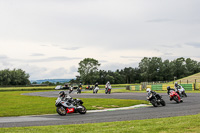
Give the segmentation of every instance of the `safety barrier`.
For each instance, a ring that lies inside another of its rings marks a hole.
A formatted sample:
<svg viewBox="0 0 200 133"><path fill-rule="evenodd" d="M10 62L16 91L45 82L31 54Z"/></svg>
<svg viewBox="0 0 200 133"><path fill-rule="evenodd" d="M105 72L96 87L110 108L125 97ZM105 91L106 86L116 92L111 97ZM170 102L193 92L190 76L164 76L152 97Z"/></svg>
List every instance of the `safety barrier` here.
<svg viewBox="0 0 200 133"><path fill-rule="evenodd" d="M141 91L142 89L141 90L141 85L133 85L135 86L130 86L130 90Z"/></svg>
<svg viewBox="0 0 200 133"><path fill-rule="evenodd" d="M162 90L160 91L164 90L162 91L167 90L167 87L170 86L170 88L174 88L174 84L158 84L160 85L157 84L155 85L147 85L147 88L152 88L150 89L154 91L158 91ZM185 90L190 91L194 90L194 85L192 84L180 84ZM199 86L200 88L200 83Z"/></svg>

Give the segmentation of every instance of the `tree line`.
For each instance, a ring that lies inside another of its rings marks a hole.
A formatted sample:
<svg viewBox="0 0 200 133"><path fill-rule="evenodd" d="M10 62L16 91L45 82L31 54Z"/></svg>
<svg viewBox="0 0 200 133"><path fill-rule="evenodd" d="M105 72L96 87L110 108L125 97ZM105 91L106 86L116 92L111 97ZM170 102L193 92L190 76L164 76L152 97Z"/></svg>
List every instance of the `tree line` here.
<svg viewBox="0 0 200 133"><path fill-rule="evenodd" d="M90 58L86 58L81 61L80 61L78 69L79 76L76 76L76 77L75 81L74 79L69 82L74 83L74 82L78 83L81 82L84 84L93 84L97 82L100 84L104 84L108 81L109 81L113 84L137 83L143 82L162 81L171 81L175 79L173 78L179 79L196 73L200 72L200 62L198 62L189 58L183 58L183 57L175 59L171 61L167 59L168 60L162 60L162 58L158 57L145 57L139 62L139 66L134 68L132 67L124 67L126 68L120 70L118 69L115 71L107 70L109 71L101 70L97 69L99 68L101 64L96 59ZM6 69L4 70L0 70L0 85L2 86L17 85L30 85L29 77L31 76L21 69L14 69L12 70ZM60 83L53 84L55 83L45 82L42 84L56 85Z"/></svg>
<svg viewBox="0 0 200 133"><path fill-rule="evenodd" d="M24 71L21 69L14 69L12 70L6 69L4 70L0 70L0 85L2 86L17 85L26 85L30 84L29 77L30 77L29 74L28 74Z"/></svg>
<svg viewBox="0 0 200 133"><path fill-rule="evenodd" d="M179 79L196 73L200 72L200 62L198 62L189 58L185 58L181 57L171 61L167 59L168 60L162 60L162 58L158 57L144 57L140 62L138 67L132 68L134 67L125 67L124 69L113 71L107 70L109 71L101 70L97 69L100 65L100 64L97 59L89 58L85 58L84 60L80 61L78 71L80 75L78 76L77 77L75 81L73 79L73 82L81 82L85 84L94 84L96 81L100 84L104 84L108 81L109 81L114 84L136 83L144 82L161 81L171 81L175 79L173 78Z"/></svg>

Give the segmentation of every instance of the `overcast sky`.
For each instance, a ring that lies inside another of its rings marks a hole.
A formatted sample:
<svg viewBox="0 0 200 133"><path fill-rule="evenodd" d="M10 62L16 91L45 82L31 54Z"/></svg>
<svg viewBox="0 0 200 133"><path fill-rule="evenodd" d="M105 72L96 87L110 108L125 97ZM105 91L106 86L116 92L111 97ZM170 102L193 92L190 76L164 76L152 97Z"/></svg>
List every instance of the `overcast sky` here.
<svg viewBox="0 0 200 133"><path fill-rule="evenodd" d="M173 60L179 57L189 58L200 61L200 0L0 0L0 70L5 69L21 68L30 74L30 79L74 78L77 75L78 63L85 58L93 58L99 61L101 65L100 69L113 71L127 67L137 67L143 57L160 57L164 60L166 59Z"/></svg>

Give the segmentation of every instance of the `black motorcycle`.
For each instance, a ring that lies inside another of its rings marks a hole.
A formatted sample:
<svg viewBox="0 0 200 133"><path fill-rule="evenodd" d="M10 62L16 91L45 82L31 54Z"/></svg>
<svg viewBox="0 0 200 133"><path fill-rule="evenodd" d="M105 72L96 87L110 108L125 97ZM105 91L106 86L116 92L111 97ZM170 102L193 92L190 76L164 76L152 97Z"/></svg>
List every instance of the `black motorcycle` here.
<svg viewBox="0 0 200 133"><path fill-rule="evenodd" d="M159 105L165 106L166 104L164 100L163 100L161 95L157 94L154 92L155 93L151 93L147 98L148 102L149 100L151 104L155 107L157 107Z"/></svg>

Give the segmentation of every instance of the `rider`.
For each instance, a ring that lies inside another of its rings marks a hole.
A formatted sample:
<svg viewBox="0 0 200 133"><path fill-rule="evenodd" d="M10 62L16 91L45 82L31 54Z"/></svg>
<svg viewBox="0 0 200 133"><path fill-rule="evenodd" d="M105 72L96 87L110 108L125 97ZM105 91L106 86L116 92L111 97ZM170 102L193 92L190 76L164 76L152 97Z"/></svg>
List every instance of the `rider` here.
<svg viewBox="0 0 200 133"><path fill-rule="evenodd" d="M98 87L98 82L96 82L95 87L95 88Z"/></svg>
<svg viewBox="0 0 200 133"><path fill-rule="evenodd" d="M72 97L66 94L65 93L64 91L60 91L59 93L59 97L60 97L62 101L68 101L71 105L72 100L73 101Z"/></svg>
<svg viewBox="0 0 200 133"><path fill-rule="evenodd" d="M150 90L152 89L148 88L146 89L147 95L148 98L151 94L156 94L156 92Z"/></svg>
<svg viewBox="0 0 200 133"><path fill-rule="evenodd" d="M174 87L176 92L178 93L181 98L182 96L182 94L181 94L183 90L183 87L176 82L175 83Z"/></svg>
<svg viewBox="0 0 200 133"><path fill-rule="evenodd" d="M106 90L111 89L111 85L109 81L108 81L105 86Z"/></svg>
<svg viewBox="0 0 200 133"><path fill-rule="evenodd" d="M94 92L99 90L98 86L98 82L97 83L96 81L95 86L93 90L93 93L96 93Z"/></svg>

